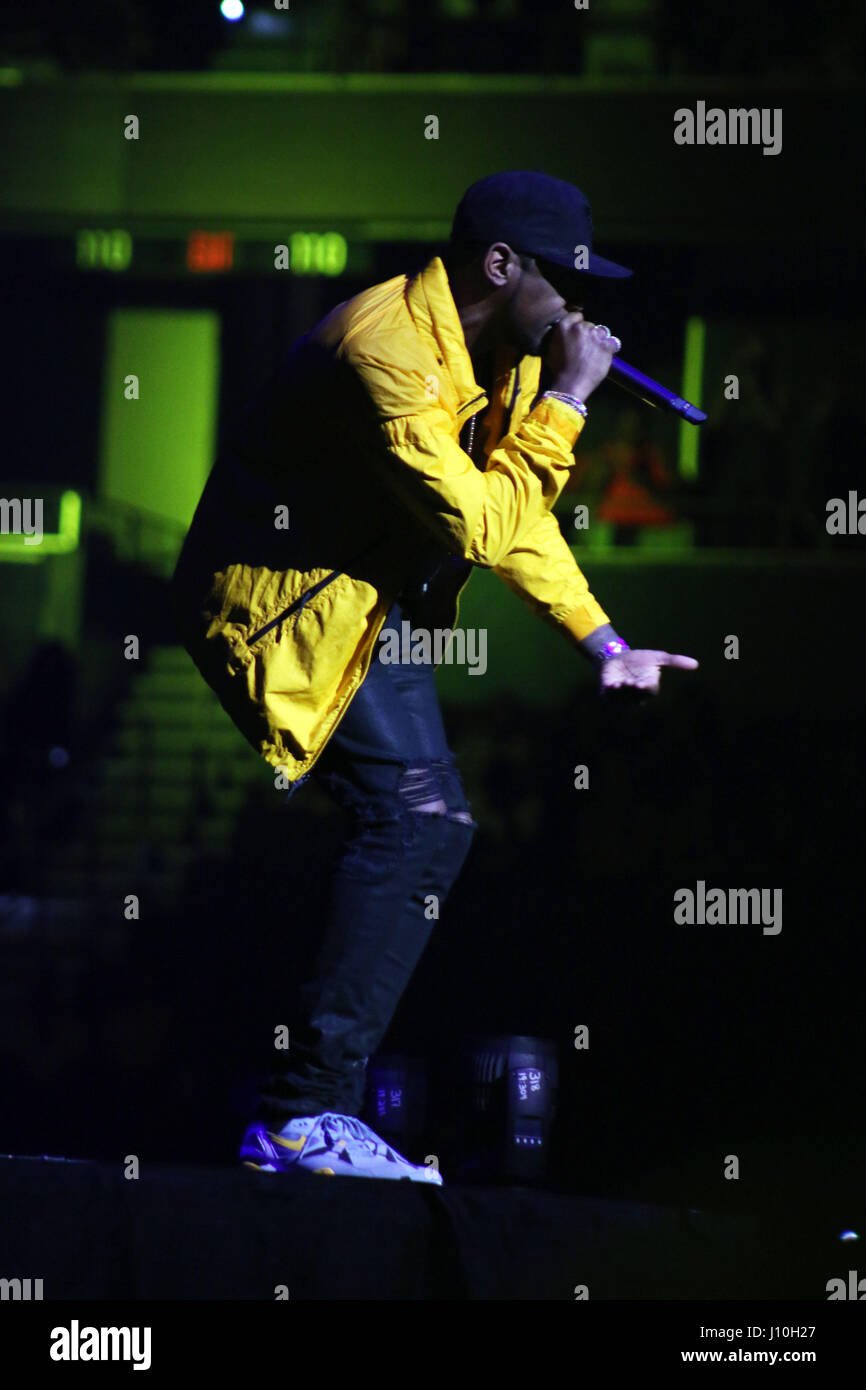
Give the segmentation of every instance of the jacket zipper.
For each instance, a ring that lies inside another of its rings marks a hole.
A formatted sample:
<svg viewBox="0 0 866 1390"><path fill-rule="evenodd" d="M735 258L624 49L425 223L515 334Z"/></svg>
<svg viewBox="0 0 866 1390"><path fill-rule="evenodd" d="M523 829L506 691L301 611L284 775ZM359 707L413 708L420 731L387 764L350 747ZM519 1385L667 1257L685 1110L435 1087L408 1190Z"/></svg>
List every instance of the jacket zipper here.
<svg viewBox="0 0 866 1390"><path fill-rule="evenodd" d="M253 634L247 638L247 645L252 644L269 631L280 624L294 612L300 612L308 601L343 572L333 571L297 598L291 605Z"/></svg>
<svg viewBox="0 0 866 1390"><path fill-rule="evenodd" d="M332 570L329 574L308 589L296 599L283 611L246 639L246 646L250 645L294 613L299 615L305 605L319 592L345 572ZM356 556L352 557L350 563L354 563L364 557L384 540L386 535L381 535Z"/></svg>

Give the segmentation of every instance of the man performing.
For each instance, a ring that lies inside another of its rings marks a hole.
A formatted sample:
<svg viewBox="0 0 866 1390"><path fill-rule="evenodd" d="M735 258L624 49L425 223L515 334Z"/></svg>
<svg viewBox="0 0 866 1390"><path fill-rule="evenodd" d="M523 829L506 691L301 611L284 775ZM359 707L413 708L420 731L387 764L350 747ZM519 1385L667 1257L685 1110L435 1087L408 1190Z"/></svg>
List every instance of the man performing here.
<svg viewBox="0 0 866 1390"><path fill-rule="evenodd" d="M482 179L467 190L456 211L448 250L413 277L397 276L339 305L290 349L275 381L250 413L240 440L217 459L197 509L172 582L179 632L196 665L242 733L296 791L312 776L349 815L351 828L333 877L314 975L299 992L284 1063L275 1066L241 1145L241 1158L250 1168L442 1182L439 1173L407 1161L360 1120L367 1062L379 1046L433 928L424 910L433 894L441 906L464 863L476 826L444 733L432 664L392 664L377 658L383 631L454 629L458 595L476 564L491 570L597 667L601 689L628 687L655 693L663 665L695 669L694 658L627 647L592 594L551 511L568 478L590 397L622 345L604 326L586 322L576 303L583 276L622 277L632 272L592 253L591 208L579 189L540 173L510 172ZM550 375L550 389L538 396L542 356Z"/></svg>

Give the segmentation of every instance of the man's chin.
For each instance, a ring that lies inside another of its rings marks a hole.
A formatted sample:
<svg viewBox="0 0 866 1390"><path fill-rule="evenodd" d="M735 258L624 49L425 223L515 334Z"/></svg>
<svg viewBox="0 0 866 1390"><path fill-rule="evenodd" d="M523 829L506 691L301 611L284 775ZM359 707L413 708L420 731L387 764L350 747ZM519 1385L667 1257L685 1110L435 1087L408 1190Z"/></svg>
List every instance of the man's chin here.
<svg viewBox="0 0 866 1390"><path fill-rule="evenodd" d="M531 338L525 337L513 345L518 357L531 356L540 356L542 352L542 348L547 329Z"/></svg>
<svg viewBox="0 0 866 1390"><path fill-rule="evenodd" d="M532 355L540 357L544 355L545 345L554 325L548 324L541 331L537 336L533 344L527 351Z"/></svg>
<svg viewBox="0 0 866 1390"><path fill-rule="evenodd" d="M550 326L548 325L532 338L526 337L519 340L512 340L510 346L520 359L526 356L541 356L545 340Z"/></svg>

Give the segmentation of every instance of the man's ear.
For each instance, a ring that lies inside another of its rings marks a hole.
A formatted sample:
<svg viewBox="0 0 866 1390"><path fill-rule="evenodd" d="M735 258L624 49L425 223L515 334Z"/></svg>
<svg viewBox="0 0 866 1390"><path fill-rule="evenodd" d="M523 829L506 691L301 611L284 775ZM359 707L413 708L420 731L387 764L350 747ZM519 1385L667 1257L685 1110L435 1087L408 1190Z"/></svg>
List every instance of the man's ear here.
<svg viewBox="0 0 866 1390"><path fill-rule="evenodd" d="M489 246L483 261L484 274L490 284L497 288L505 286L513 275L515 267L519 270L519 263L511 249L504 243L496 243Z"/></svg>

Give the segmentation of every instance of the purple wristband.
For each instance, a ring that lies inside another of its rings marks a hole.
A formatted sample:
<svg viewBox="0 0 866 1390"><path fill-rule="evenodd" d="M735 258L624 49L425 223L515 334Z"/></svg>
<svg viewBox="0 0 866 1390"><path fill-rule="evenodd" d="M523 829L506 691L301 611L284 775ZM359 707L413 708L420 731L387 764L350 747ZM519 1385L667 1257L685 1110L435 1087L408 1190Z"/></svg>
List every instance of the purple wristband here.
<svg viewBox="0 0 866 1390"><path fill-rule="evenodd" d="M626 652L631 650L630 646L620 639L609 640L597 653L598 658L605 661L612 659Z"/></svg>

